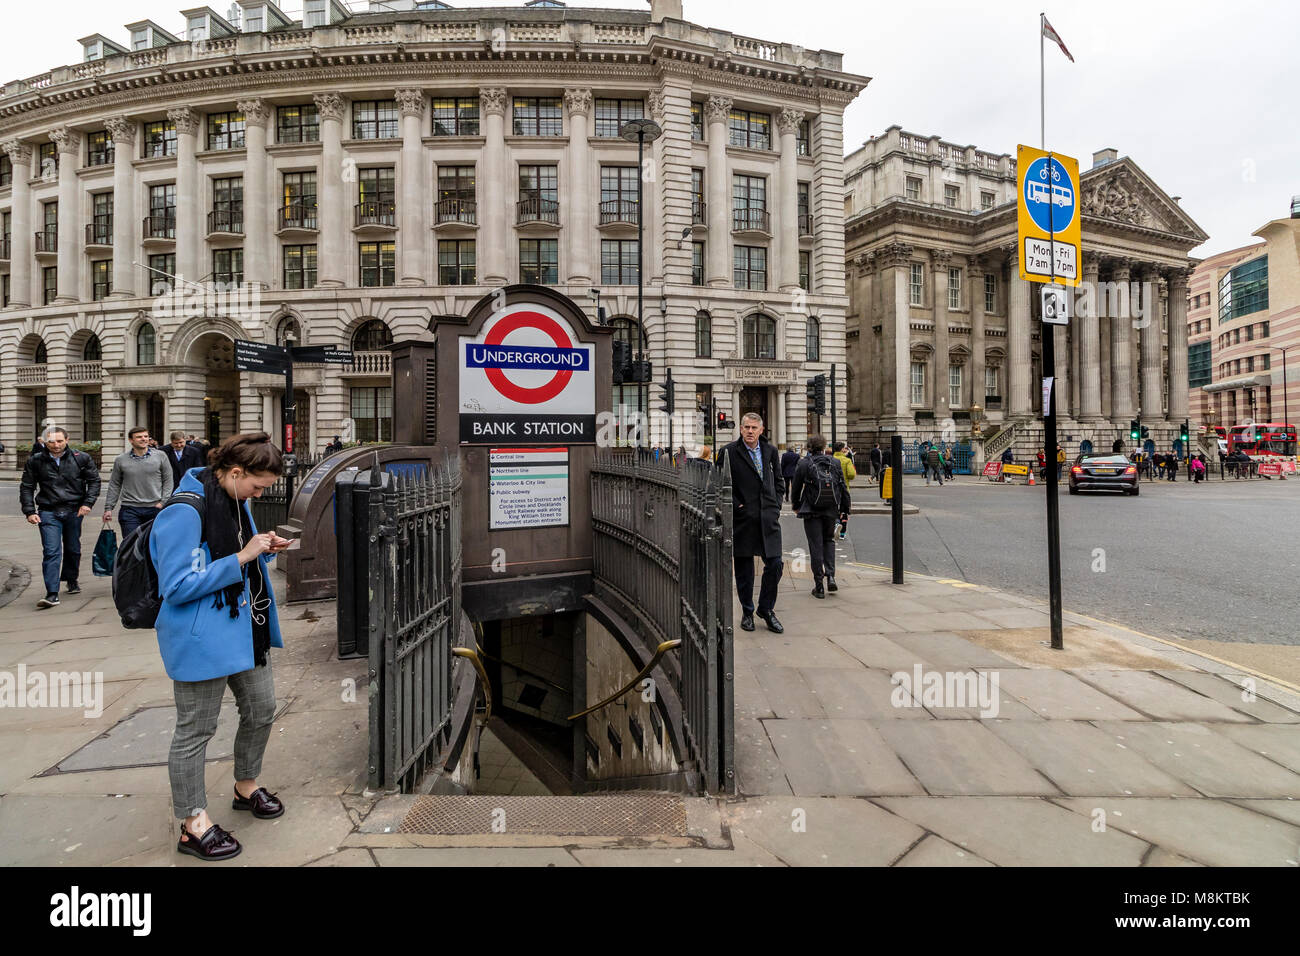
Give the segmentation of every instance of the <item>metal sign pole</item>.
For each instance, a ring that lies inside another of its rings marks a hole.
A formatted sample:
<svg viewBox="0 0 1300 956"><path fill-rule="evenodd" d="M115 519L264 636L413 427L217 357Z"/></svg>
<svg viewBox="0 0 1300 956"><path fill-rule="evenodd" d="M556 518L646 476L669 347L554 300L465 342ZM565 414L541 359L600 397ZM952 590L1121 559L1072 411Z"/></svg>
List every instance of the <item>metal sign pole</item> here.
<svg viewBox="0 0 1300 956"><path fill-rule="evenodd" d="M901 435L895 434L890 438L891 489L892 584L904 584L903 510L902 496L903 474L903 448Z"/></svg>
<svg viewBox="0 0 1300 956"><path fill-rule="evenodd" d="M285 340L290 353L290 360L285 373L285 384L282 402L282 427L283 441L282 448L285 454L294 455L294 426L296 422L296 409L294 395L293 368L293 351L294 338L291 332ZM295 480L294 473L296 469L291 466L286 471L285 481L286 509L292 502Z"/></svg>
<svg viewBox="0 0 1300 956"><path fill-rule="evenodd" d="M837 410L836 387L836 365L832 362L830 372L831 406L832 430L832 450L837 440Z"/></svg>
<svg viewBox="0 0 1300 956"><path fill-rule="evenodd" d="M1046 482L1051 641L1052 649L1063 649L1062 612L1062 590L1060 564L1059 490L1056 471L1051 471L1053 479ZM1044 376L1050 384L1044 419L1046 436L1046 462L1048 469L1059 469L1057 436L1054 326L1040 321ZM1055 285L1055 203L1049 201L1049 264L1051 285ZM1054 182L1053 156L1048 152L1048 175L1049 185Z"/></svg>

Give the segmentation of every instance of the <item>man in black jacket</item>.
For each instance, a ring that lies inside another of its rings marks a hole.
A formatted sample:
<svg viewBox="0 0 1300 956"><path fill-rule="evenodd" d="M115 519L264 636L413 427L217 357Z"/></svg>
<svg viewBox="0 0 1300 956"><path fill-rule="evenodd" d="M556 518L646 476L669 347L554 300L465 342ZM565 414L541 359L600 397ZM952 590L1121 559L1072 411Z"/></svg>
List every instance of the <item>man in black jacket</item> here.
<svg viewBox="0 0 1300 956"><path fill-rule="evenodd" d="M44 434L45 447L27 460L20 486L20 504L28 522L39 527L43 548L43 574L46 594L37 604L38 609L59 605L59 581L67 581L69 594L81 593L78 582L81 553L81 519L89 513L99 494L101 481L92 456L68 448L68 436L64 429L52 425Z"/></svg>
<svg viewBox="0 0 1300 956"><path fill-rule="evenodd" d="M173 473L173 489L179 489L181 479L190 468L203 467L205 463L203 452L199 447L187 444L185 432L173 431L170 437L170 446L166 454Z"/></svg>
<svg viewBox="0 0 1300 956"><path fill-rule="evenodd" d="M733 496L733 559L737 592L743 611L741 628L753 632L755 608L753 599L754 557L762 557L764 562L757 612L772 632L782 633L784 629L774 612L778 584L783 572L781 532L779 523L782 498L782 482L779 457L775 448L761 439L763 420L757 413L750 412L742 416L740 425L741 437L725 446L717 457L717 466L721 467L724 460L729 461Z"/></svg>
<svg viewBox="0 0 1300 956"><path fill-rule="evenodd" d="M792 447L786 450L781 457L781 473L783 481L783 496L784 500L790 500L790 484L800 460L799 452Z"/></svg>
<svg viewBox="0 0 1300 956"><path fill-rule="evenodd" d="M850 498L840 461L825 454L826 441L822 435L814 435L809 440L810 455L799 463L792 483L792 498L799 518L803 519L815 585L811 595L822 600L827 590L838 591L834 578L835 568L835 522L846 520L850 510ZM823 485L829 485L829 493L823 493Z"/></svg>

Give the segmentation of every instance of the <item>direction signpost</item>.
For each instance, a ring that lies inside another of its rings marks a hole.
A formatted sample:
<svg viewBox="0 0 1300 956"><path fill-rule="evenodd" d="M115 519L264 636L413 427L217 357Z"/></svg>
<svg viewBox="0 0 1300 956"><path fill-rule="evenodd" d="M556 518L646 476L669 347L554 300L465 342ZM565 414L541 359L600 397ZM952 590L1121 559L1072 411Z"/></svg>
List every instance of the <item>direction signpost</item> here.
<svg viewBox="0 0 1300 956"><path fill-rule="evenodd" d="M289 335L285 347L271 343L235 339L234 345L235 355L234 363L236 370L284 375L285 379L282 401L282 449L284 456L284 474L286 485L286 502L292 503L297 466L294 444L294 430L296 422L296 403L294 398L293 367L294 362L313 364L351 364L353 357L352 351L331 345L293 347L293 336Z"/></svg>
<svg viewBox="0 0 1300 956"><path fill-rule="evenodd" d="M1045 454L1049 471L1055 467L1058 452L1054 325L1068 326L1069 313L1067 288L1080 284L1081 238L1081 216L1078 162L1074 158L1019 144L1017 156L1018 184L1018 244L1021 280L1046 284L1041 293L1043 404L1045 435ZM1047 479L1046 484L1051 633L1051 647L1063 650L1059 504L1057 481Z"/></svg>

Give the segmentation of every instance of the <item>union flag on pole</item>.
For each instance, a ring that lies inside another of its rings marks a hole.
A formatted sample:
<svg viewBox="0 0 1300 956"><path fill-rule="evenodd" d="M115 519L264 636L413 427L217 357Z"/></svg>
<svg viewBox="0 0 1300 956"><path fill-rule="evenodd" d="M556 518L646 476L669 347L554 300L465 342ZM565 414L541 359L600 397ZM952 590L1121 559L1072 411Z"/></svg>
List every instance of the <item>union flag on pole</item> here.
<svg viewBox="0 0 1300 956"><path fill-rule="evenodd" d="M1068 50L1059 35L1044 16L1042 22L1042 32L1044 36L1054 41L1071 62L1075 62L1073 57Z"/></svg>

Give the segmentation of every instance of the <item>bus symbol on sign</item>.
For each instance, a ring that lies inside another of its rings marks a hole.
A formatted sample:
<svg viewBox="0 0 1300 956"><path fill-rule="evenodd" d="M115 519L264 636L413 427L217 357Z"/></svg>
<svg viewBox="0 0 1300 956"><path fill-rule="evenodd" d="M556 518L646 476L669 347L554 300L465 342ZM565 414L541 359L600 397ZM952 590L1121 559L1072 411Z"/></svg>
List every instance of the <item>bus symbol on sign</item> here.
<svg viewBox="0 0 1300 956"><path fill-rule="evenodd" d="M1025 202L1027 210L1035 225L1045 232L1058 233L1066 231L1073 223L1076 213L1074 192L1069 175L1055 158L1041 157L1032 162L1025 176Z"/></svg>

